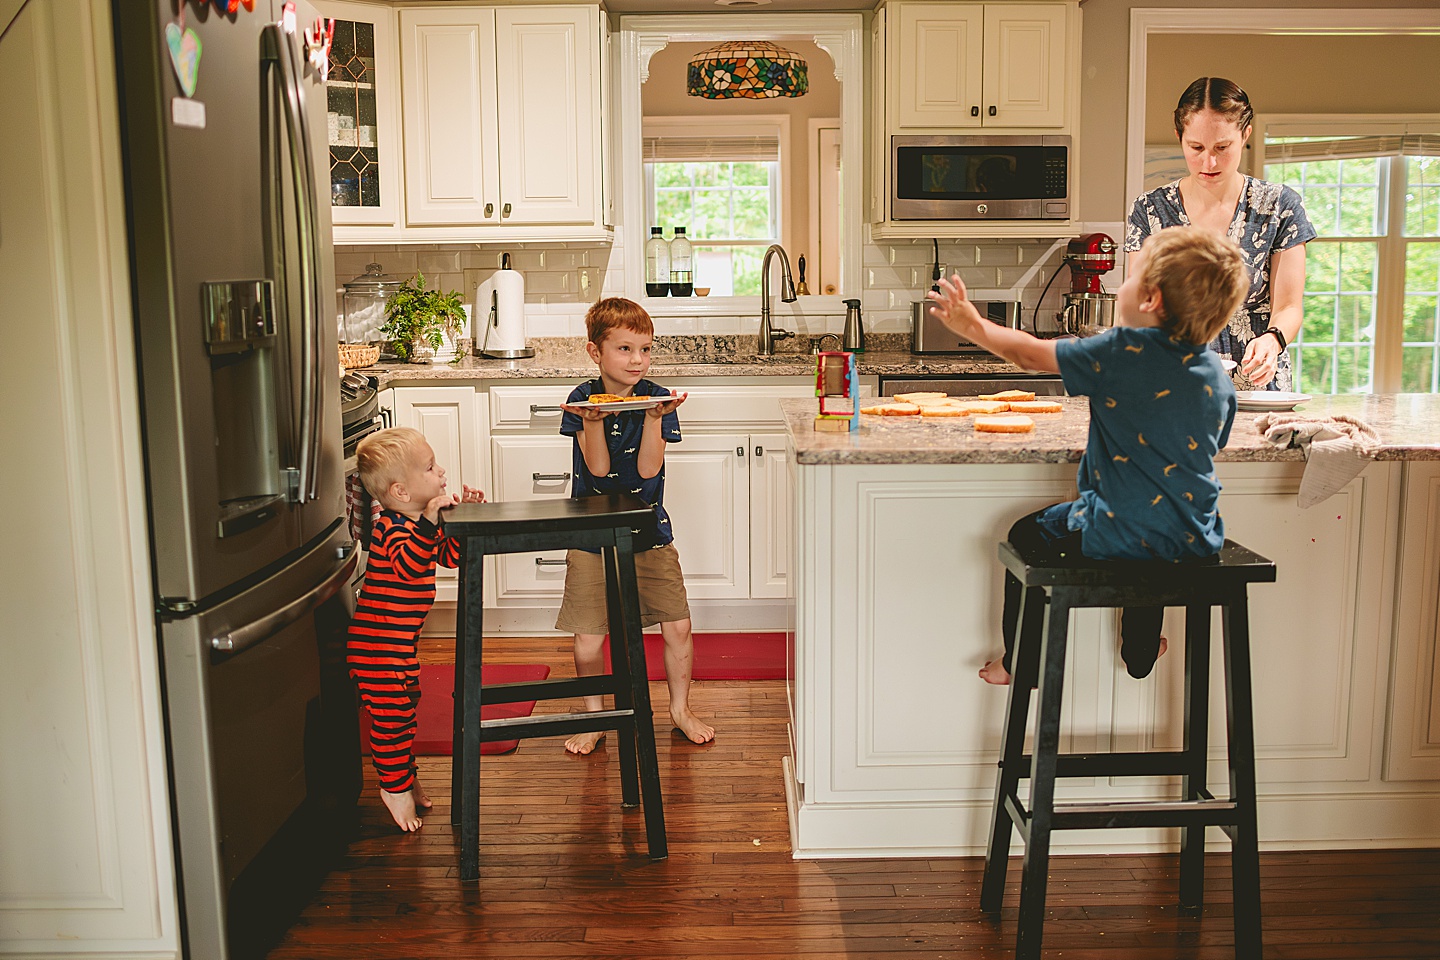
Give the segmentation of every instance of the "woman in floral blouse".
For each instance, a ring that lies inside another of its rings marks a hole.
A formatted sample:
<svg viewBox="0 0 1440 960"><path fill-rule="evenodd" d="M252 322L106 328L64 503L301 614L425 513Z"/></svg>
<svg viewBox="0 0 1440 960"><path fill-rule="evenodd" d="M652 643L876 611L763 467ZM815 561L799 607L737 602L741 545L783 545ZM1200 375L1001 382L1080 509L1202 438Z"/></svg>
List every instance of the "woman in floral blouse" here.
<svg viewBox="0 0 1440 960"><path fill-rule="evenodd" d="M1173 115L1189 174L1135 199L1128 220L1124 250L1133 254L1150 234L1174 225L1195 225L1223 232L1240 244L1250 276L1249 293L1211 348L1239 364L1233 374L1238 387L1292 391L1292 372L1287 346L1301 333L1306 260L1305 245L1317 235L1305 212L1299 195L1292 188L1240 174L1239 167L1254 112L1244 91L1229 79L1204 77L1193 82L1182 95Z"/></svg>

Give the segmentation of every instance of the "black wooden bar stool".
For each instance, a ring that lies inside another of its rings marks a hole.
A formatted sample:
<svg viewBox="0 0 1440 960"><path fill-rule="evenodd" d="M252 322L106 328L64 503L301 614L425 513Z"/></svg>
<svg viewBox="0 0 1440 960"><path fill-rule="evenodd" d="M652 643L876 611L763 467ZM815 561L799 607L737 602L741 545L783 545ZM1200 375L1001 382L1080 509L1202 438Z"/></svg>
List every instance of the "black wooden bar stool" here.
<svg viewBox="0 0 1440 960"><path fill-rule="evenodd" d="M1017 828L1025 844L1016 949L1017 960L1039 960L1052 830L1139 827L1182 827L1180 906L1197 909L1203 904L1204 828L1218 825L1231 838L1236 956L1251 960L1262 956L1253 722L1246 585L1276 580L1274 563L1229 540L1218 555L1204 561L1176 563L1075 559L1041 563L1022 556L1010 542L999 544L1000 560L1024 587L1020 618L1044 617L1040 644L1024 642L1023 622L1017 628L1007 715L981 895L981 910L996 912L1001 909L1012 828ZM1079 607L1185 606L1185 691L1183 748L1179 751L1059 754L1059 730L1070 611ZM1217 800L1206 785L1211 610L1222 607L1228 739L1229 797ZM1157 801L1054 803L1055 781L1063 777L1126 777L1180 776L1182 799ZM1023 753L1032 687L1039 687L1033 755ZM1020 780L1030 778L1028 809L1017 794Z"/></svg>
<svg viewBox="0 0 1440 960"><path fill-rule="evenodd" d="M452 779L452 824L459 823L461 839L460 877L463 882L479 880L479 747L482 742L554 736L591 731L617 731L622 806L643 805L649 855L653 861L668 857L631 535L654 524L654 511L635 495L617 495L556 500L461 504L445 512L445 531L464 544L456 629L456 671ZM606 575L612 673L598 676L481 686L483 633L482 562L485 555L548 550L564 548L600 548ZM614 710L480 721L480 703L501 703L610 694L614 699Z"/></svg>

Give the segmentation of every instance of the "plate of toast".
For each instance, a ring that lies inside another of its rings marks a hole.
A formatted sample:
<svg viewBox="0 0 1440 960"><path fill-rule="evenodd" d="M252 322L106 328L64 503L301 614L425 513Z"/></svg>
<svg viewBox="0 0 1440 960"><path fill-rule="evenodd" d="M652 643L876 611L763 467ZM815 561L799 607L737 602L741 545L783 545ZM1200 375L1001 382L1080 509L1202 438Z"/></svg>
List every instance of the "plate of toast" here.
<svg viewBox="0 0 1440 960"><path fill-rule="evenodd" d="M592 394L587 401L567 404L565 405L579 408L602 409L615 412L647 409L675 399L674 395L663 395L636 397L632 396L627 397L610 394Z"/></svg>

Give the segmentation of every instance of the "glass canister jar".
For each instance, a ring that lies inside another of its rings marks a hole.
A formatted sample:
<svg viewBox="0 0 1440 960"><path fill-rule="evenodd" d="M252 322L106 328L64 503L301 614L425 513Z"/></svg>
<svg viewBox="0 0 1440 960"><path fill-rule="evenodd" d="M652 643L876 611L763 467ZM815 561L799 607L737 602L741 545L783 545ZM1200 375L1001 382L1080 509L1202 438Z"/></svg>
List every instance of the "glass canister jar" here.
<svg viewBox="0 0 1440 960"><path fill-rule="evenodd" d="M402 278L384 274L380 263L370 263L363 274L344 284L343 305L345 341L349 343L377 343L383 339L379 329L384 325L388 299L404 283Z"/></svg>

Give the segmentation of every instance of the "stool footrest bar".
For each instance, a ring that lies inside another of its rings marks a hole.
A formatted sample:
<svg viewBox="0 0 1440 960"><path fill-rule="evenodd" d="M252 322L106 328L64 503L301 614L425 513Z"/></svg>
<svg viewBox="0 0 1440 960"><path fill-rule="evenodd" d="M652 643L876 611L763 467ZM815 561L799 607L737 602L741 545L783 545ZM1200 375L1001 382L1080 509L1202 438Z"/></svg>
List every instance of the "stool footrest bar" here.
<svg viewBox="0 0 1440 960"><path fill-rule="evenodd" d="M480 742L523 738L554 736L574 733L607 730L626 730L634 728L634 713L631 709L531 717L505 718L480 721Z"/></svg>
<svg viewBox="0 0 1440 960"><path fill-rule="evenodd" d="M1052 829L1088 829L1117 827L1151 827L1218 826L1233 823L1236 818L1237 804L1228 800L1183 800L1106 803L1076 803L1056 804L1052 819Z"/></svg>
<svg viewBox="0 0 1440 960"><path fill-rule="evenodd" d="M1057 756L1057 778L1105 776L1183 776L1189 769L1189 758L1182 752L1122 752L1094 754L1061 754ZM1027 754L1020 758L1019 775L1022 780L1030 777L1031 755ZM1003 759L999 765L1004 768Z"/></svg>
<svg viewBox="0 0 1440 960"><path fill-rule="evenodd" d="M558 699L594 695L613 694L618 684L612 673L585 677L483 685L481 689L480 702L487 705L521 702L546 699Z"/></svg>

